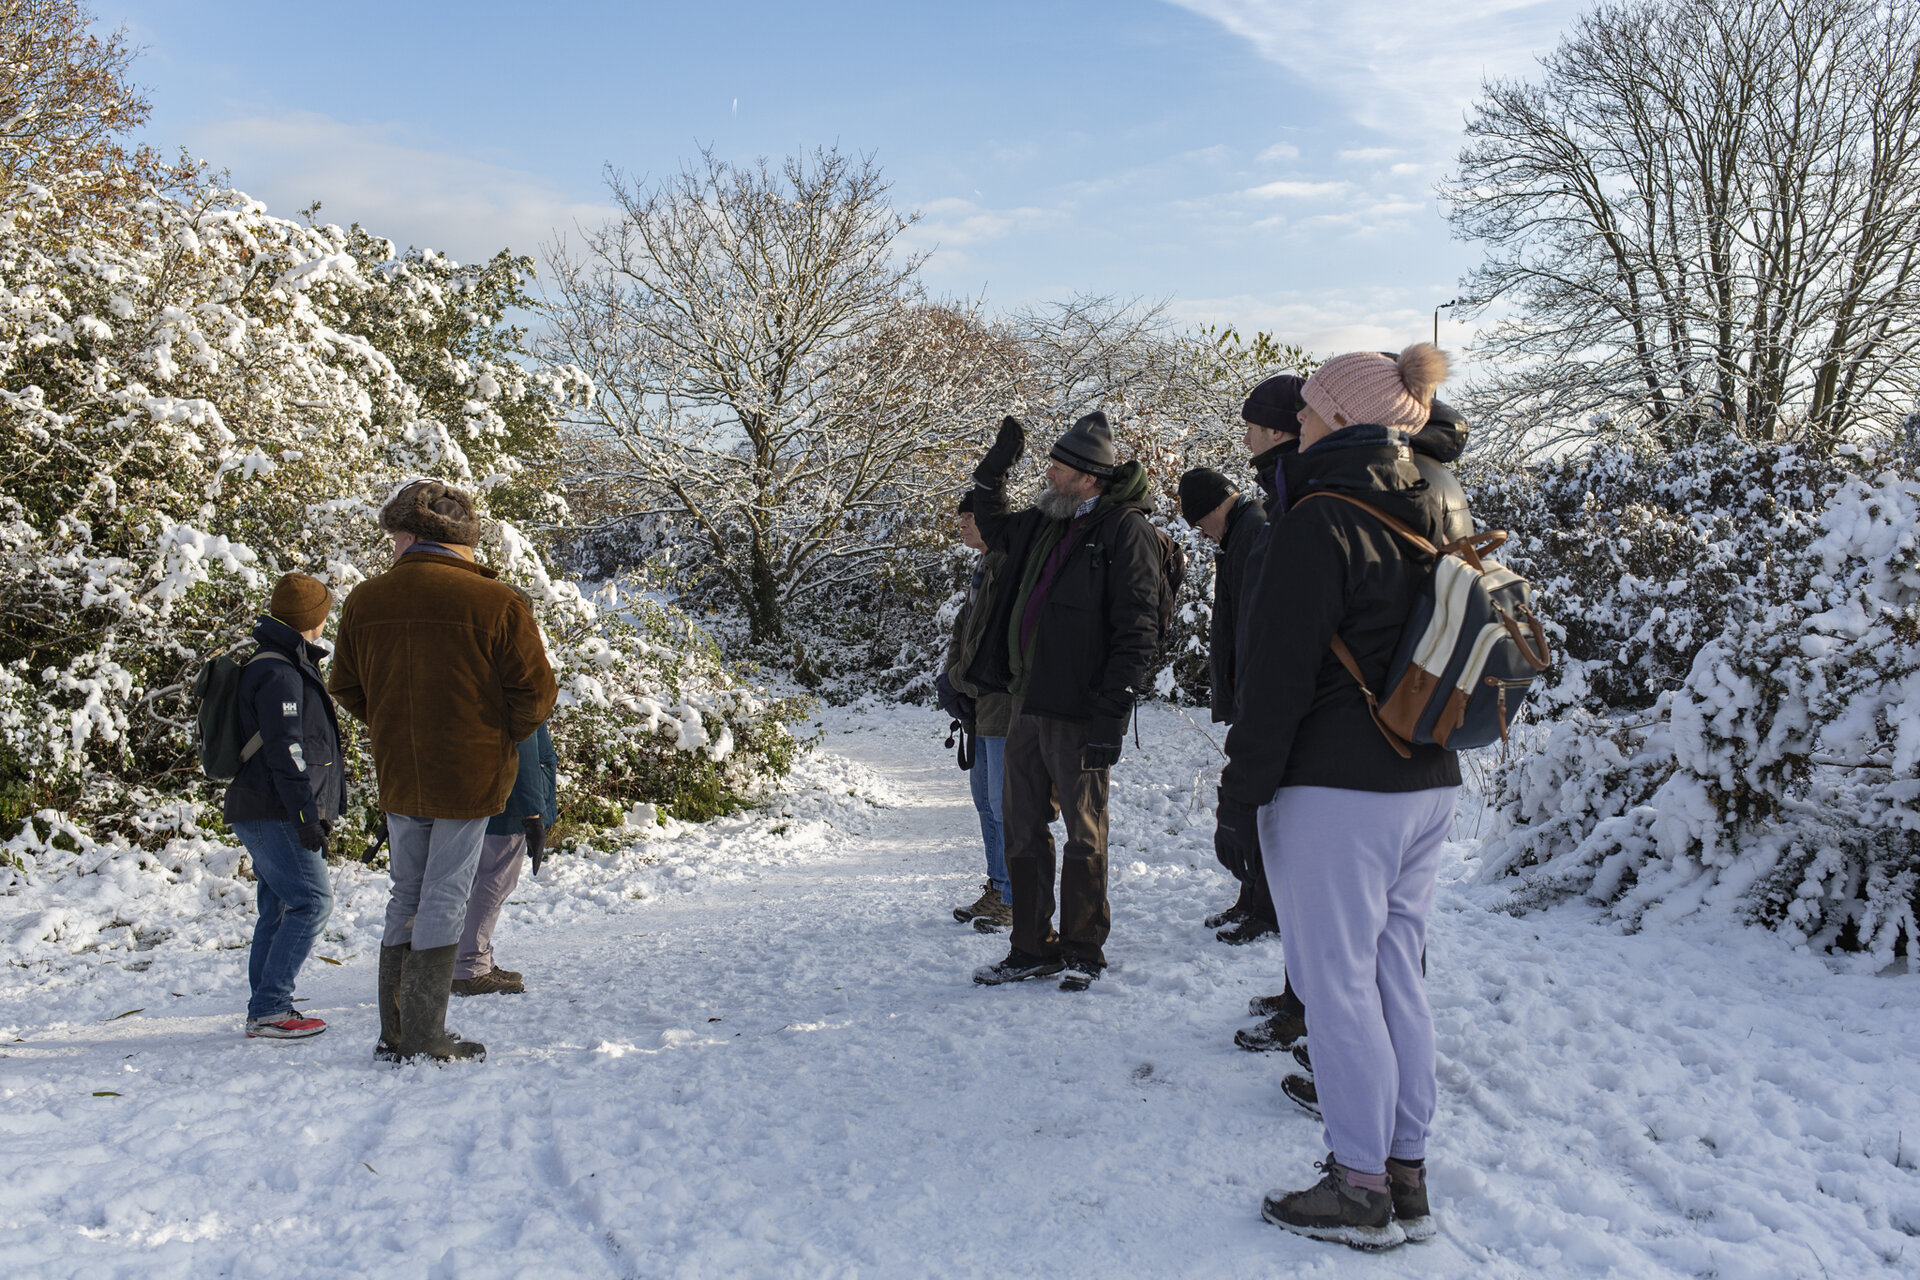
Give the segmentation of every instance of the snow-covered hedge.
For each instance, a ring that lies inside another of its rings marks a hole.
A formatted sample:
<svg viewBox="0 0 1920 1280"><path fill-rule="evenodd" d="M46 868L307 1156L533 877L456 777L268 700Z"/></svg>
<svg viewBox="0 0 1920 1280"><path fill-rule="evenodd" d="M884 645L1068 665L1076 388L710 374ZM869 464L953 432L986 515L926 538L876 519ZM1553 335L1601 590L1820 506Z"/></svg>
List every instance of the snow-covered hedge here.
<svg viewBox="0 0 1920 1280"><path fill-rule="evenodd" d="M1554 695L1561 717L1533 727L1492 776L1496 827L1484 850L1484 878L1517 877L1517 903L1584 893L1631 927L1716 904L1739 910L1813 945L1857 947L1888 957L1914 946L1920 889L1920 481L1908 460L1844 446L1828 458L1789 448L1729 443L1674 458L1616 450L1560 467L1535 489L1548 500L1518 557L1536 575L1569 654ZM1608 500L1637 486L1643 496L1627 503Z"/></svg>
<svg viewBox="0 0 1920 1280"><path fill-rule="evenodd" d="M556 725L565 771L598 803L652 801L704 813L731 803L750 774L784 770L792 745L779 721L795 711L743 687L686 620L658 606L590 598L553 575L526 522L565 512L548 493L556 415L565 400L590 392L573 370L532 368L505 314L522 303L532 262L504 255L472 268L351 230L272 217L257 201L186 176L177 190L141 189L108 215L75 224L55 218L47 190L19 187L0 211L0 424L6 481L0 492L0 822L16 827L29 811L58 810L84 826L144 837L194 827L213 792L198 780L191 747L189 683L204 657L243 640L276 575L295 568L327 581L341 595L388 560L375 512L400 483L422 474L468 484L487 494L491 519L482 555L532 596L566 692ZM610 767L597 747L619 741L626 763Z"/></svg>

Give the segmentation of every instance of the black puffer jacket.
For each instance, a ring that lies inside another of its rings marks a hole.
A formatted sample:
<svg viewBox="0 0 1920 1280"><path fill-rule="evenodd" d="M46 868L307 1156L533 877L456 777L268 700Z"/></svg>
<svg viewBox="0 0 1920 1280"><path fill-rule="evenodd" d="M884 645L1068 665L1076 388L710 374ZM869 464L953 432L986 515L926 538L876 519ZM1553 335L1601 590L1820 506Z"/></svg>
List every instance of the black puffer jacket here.
<svg viewBox="0 0 1920 1280"><path fill-rule="evenodd" d="M1348 492L1436 539L1444 515L1415 465L1407 435L1365 424L1337 431L1283 464L1292 508L1272 525L1256 588L1260 606L1245 619L1236 719L1227 739L1228 764L1220 788L1227 799L1255 806L1266 804L1280 786L1308 785L1385 792L1411 791L1459 784L1456 753L1436 746L1414 746L1411 760L1398 756L1372 721L1360 689L1328 647L1336 632L1344 639L1371 685L1378 691L1397 646L1399 634L1428 569L1384 524L1346 502L1307 496L1318 491Z"/></svg>
<svg viewBox="0 0 1920 1280"><path fill-rule="evenodd" d="M1440 511L1442 543L1456 541L1474 533L1467 494L1450 468L1466 447L1468 429L1465 418L1449 406L1437 401L1432 408L1432 415L1423 429L1412 437L1413 460L1416 468L1429 487L1428 501Z"/></svg>
<svg viewBox="0 0 1920 1280"><path fill-rule="evenodd" d="M243 743L259 732L263 745L242 766L228 788L222 811L227 821L329 821L339 818L345 807L345 768L335 707L316 664L329 653L325 647L308 642L284 622L262 616L252 633L261 650L276 652L289 661L254 658L242 670L238 690L239 731Z"/></svg>
<svg viewBox="0 0 1920 1280"><path fill-rule="evenodd" d="M1210 700L1212 722L1229 723L1234 719L1240 605L1244 589L1243 585L1256 541L1262 537L1266 522L1263 505L1257 497L1243 495L1229 514L1215 561L1214 594L1209 633Z"/></svg>
<svg viewBox="0 0 1920 1280"><path fill-rule="evenodd" d="M1093 724L1116 735L1099 741L1117 741L1139 693L1145 689L1159 635L1160 545L1147 519L1146 480L1137 461L1119 467L1112 487L1092 514L1067 524L1073 542L1042 604L1020 710L1038 716ZM966 675L971 684L989 688L1015 688L1009 636L1024 598L1021 588L1035 544L1051 521L1036 507L1010 512L1005 479L976 475L975 520L990 550L1006 552L1005 587L997 593L985 638Z"/></svg>

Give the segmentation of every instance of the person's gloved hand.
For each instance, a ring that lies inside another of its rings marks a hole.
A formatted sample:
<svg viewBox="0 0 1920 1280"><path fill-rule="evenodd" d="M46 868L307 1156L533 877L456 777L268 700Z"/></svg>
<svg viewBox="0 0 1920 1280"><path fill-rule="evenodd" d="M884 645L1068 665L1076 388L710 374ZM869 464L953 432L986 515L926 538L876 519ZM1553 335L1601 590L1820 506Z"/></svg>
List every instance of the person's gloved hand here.
<svg viewBox="0 0 1920 1280"><path fill-rule="evenodd" d="M1231 799L1220 793L1217 799L1214 843L1217 860L1239 881L1247 882L1255 861L1260 855L1256 807Z"/></svg>
<svg viewBox="0 0 1920 1280"><path fill-rule="evenodd" d="M975 479L991 487L996 487L1009 471L1024 455L1026 442L1024 428L1018 419L1009 416L1004 418L994 442L974 472Z"/></svg>
<svg viewBox="0 0 1920 1280"><path fill-rule="evenodd" d="M317 820L298 822L297 833L301 847L307 850L324 854L327 847L327 835L325 824Z"/></svg>
<svg viewBox="0 0 1920 1280"><path fill-rule="evenodd" d="M1099 719L1090 723L1088 737L1081 749L1081 766L1084 771L1110 768L1120 760L1128 718L1123 717L1117 720Z"/></svg>
<svg viewBox="0 0 1920 1280"><path fill-rule="evenodd" d="M537 877L545 856L545 843L546 833L543 821L539 816L525 818L523 824L526 840L526 852L531 864L532 874Z"/></svg>
<svg viewBox="0 0 1920 1280"><path fill-rule="evenodd" d="M953 686L944 670L936 679L936 692L940 707L953 720L970 724L974 718L974 705L971 699L962 694Z"/></svg>

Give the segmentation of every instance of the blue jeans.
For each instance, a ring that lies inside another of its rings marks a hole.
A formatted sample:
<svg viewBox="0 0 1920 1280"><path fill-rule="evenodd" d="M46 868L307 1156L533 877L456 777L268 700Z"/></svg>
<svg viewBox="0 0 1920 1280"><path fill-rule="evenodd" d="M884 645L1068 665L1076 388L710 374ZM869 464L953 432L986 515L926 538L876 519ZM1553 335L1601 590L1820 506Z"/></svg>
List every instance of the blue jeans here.
<svg viewBox="0 0 1920 1280"><path fill-rule="evenodd" d="M295 978L332 913L333 893L323 854L301 847L295 824L285 820L236 821L233 826L252 859L257 882L258 918L252 942L249 966L251 991L248 1018L265 1018L291 1011Z"/></svg>
<svg viewBox="0 0 1920 1280"><path fill-rule="evenodd" d="M990 881L1005 902L1012 902L1004 849L1003 810L1005 737L977 737L975 741L976 753L974 765L969 772L973 802L979 815Z"/></svg>

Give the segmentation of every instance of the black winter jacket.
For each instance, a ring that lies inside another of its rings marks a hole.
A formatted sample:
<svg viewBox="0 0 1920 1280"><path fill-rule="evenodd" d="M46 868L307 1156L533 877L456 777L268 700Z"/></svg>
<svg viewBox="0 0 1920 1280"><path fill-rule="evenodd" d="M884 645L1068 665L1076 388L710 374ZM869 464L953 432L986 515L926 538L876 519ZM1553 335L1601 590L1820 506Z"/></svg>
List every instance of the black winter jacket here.
<svg viewBox="0 0 1920 1280"><path fill-rule="evenodd" d="M1159 635L1160 545L1147 517L1144 477L1136 461L1120 466L1110 494L1119 496L1072 527L1073 544L1040 610L1029 676L1020 709L1027 714L1091 724L1116 736L1096 740L1118 742L1138 694L1146 688ZM1010 512L1005 479L976 476L975 515L977 527L990 549L1007 553L1003 590L996 592L993 617L967 677L975 685L992 688L1011 688L1012 656L1007 641L1030 553L1049 519L1037 508Z"/></svg>
<svg viewBox="0 0 1920 1280"><path fill-rule="evenodd" d="M1243 584L1256 540L1261 539L1266 523L1264 507L1257 497L1243 495L1228 516L1220 547L1215 557L1214 595L1209 633L1210 700L1212 722L1229 724L1234 718L1240 602L1244 592Z"/></svg>
<svg viewBox="0 0 1920 1280"><path fill-rule="evenodd" d="M323 646L308 642L288 625L270 617L260 618L252 633L261 650L279 652L291 661L254 658L242 670L238 691L239 732L243 743L259 732L263 745L242 766L228 788L222 811L227 821L331 821L343 814L345 803L345 768L335 707L316 664L330 652Z"/></svg>
<svg viewBox="0 0 1920 1280"><path fill-rule="evenodd" d="M1402 628L1429 567L1377 519L1343 501L1306 496L1319 491L1348 492L1435 539L1444 514L1416 468L1407 435L1381 427L1364 424L1340 430L1286 460L1283 468L1292 505L1285 517L1273 523L1257 586L1258 607L1245 621L1236 719L1228 735L1221 792L1231 800L1254 806L1267 804L1280 786L1307 785L1395 793L1459 784L1456 753L1437 746L1415 746L1410 761L1395 753L1369 715L1362 691L1328 647L1339 633L1376 692L1383 682Z"/></svg>
<svg viewBox="0 0 1920 1280"><path fill-rule="evenodd" d="M1448 411L1450 416L1432 418L1411 440L1414 465L1429 487L1428 501L1440 511L1442 537L1438 545L1470 536L1475 531L1466 493L1450 466L1462 453L1466 444L1467 428L1464 420Z"/></svg>

